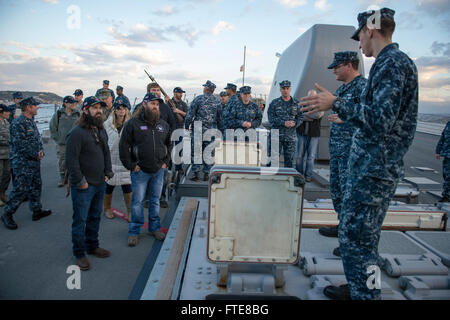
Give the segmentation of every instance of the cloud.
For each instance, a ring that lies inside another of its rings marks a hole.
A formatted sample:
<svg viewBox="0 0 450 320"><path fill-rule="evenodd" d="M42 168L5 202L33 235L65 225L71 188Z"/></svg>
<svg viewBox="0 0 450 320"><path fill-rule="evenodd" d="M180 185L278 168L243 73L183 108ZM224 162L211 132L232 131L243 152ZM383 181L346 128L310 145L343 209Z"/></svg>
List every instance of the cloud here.
<svg viewBox="0 0 450 320"><path fill-rule="evenodd" d="M450 14L450 2L447 0L418 0L417 3L417 8L421 11L433 16L445 15L449 16Z"/></svg>
<svg viewBox="0 0 450 320"><path fill-rule="evenodd" d="M225 21L220 21L212 28L211 32L215 35L217 35L222 32L233 30L235 29L235 26Z"/></svg>
<svg viewBox="0 0 450 320"><path fill-rule="evenodd" d="M142 24L137 24L130 28L128 34L123 33L117 28L113 26L108 29L108 33L116 40L127 45L138 46L145 46L149 43L167 41L171 41L170 36L174 35L187 42L188 45L192 47L199 38L201 34L201 32L193 28L189 25L172 26L164 27L153 27L140 23Z"/></svg>
<svg viewBox="0 0 450 320"><path fill-rule="evenodd" d="M251 57L257 57L262 55L262 52L260 51L252 50L250 49L246 49L246 54Z"/></svg>
<svg viewBox="0 0 450 320"><path fill-rule="evenodd" d="M90 66L118 64L134 62L152 65L162 65L171 63L168 53L161 50L157 50L144 47L129 46L125 44L115 41L117 42L103 43L91 45L78 46L70 44L62 44L61 47L69 51L75 55L78 61Z"/></svg>
<svg viewBox="0 0 450 320"><path fill-rule="evenodd" d="M56 0L42 0L46 3L51 4L56 4L60 1Z"/></svg>
<svg viewBox="0 0 450 320"><path fill-rule="evenodd" d="M318 9L322 11L325 11L331 8L332 6L326 2L328 1L326 0L316 0L314 5L316 9Z"/></svg>
<svg viewBox="0 0 450 320"><path fill-rule="evenodd" d="M446 43L442 43L435 41L434 41L431 47L431 49L432 53L436 55L441 53L445 56L450 57L450 42Z"/></svg>
<svg viewBox="0 0 450 320"><path fill-rule="evenodd" d="M156 15L169 16L175 14L179 12L179 9L176 8L172 6L168 5L166 5L152 12Z"/></svg>
<svg viewBox="0 0 450 320"><path fill-rule="evenodd" d="M423 24L420 20L420 13L416 12L403 12L399 13L396 19L396 24L399 29L401 29L418 30L423 29Z"/></svg>
<svg viewBox="0 0 450 320"><path fill-rule="evenodd" d="M302 6L304 6L307 4L307 0L277 0L277 2L284 6L288 8L294 8Z"/></svg>

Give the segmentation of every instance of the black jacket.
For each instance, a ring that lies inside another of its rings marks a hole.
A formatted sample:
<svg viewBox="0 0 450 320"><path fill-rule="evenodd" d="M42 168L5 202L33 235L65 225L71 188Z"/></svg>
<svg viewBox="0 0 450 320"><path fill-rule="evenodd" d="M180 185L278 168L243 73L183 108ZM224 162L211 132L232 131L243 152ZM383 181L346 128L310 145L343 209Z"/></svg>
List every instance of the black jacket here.
<svg viewBox="0 0 450 320"><path fill-rule="evenodd" d="M174 131L177 127L177 123L176 118L171 108L171 107L164 103L160 103L159 105L160 115L160 119L164 120L165 122L169 124L171 131ZM135 108L133 112L133 115L137 113L142 111L143 107L143 103L139 103Z"/></svg>
<svg viewBox="0 0 450 320"><path fill-rule="evenodd" d="M319 119L315 119L311 121L304 121L297 129L297 133L303 136L318 137L320 137L320 128L321 118Z"/></svg>
<svg viewBox="0 0 450 320"><path fill-rule="evenodd" d="M131 171L138 165L145 173L154 173L161 169L163 164L169 165L171 148L171 131L169 125L163 119L157 124L152 126L145 120L143 111L138 116L129 120L125 125L123 129L119 144L119 149L120 159L125 168Z"/></svg>
<svg viewBox="0 0 450 320"><path fill-rule="evenodd" d="M86 182L91 185L98 186L105 182L105 175L112 179L113 175L110 153L108 146L108 136L104 129L97 131L98 143L93 132L77 125L69 132L66 138L66 152L65 159L71 186L80 187Z"/></svg>

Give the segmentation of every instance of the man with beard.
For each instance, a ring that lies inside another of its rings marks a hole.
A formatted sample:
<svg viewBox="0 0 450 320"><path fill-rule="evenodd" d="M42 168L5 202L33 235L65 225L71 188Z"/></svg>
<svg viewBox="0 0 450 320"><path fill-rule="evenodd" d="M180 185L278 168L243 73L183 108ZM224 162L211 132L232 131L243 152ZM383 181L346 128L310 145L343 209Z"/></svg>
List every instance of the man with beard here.
<svg viewBox="0 0 450 320"><path fill-rule="evenodd" d="M84 99L82 113L76 125L68 134L66 142L66 166L69 174L70 186L73 208L72 238L73 246L73 253L81 270L90 270L90 264L85 254L86 252L100 258L105 258L111 256L109 251L99 247L98 233L105 189L105 181L113 177L107 134L103 127L102 108L105 103L92 96Z"/></svg>
<svg viewBox="0 0 450 320"><path fill-rule="evenodd" d="M171 140L170 141L171 132L169 124L160 118L160 105L164 101L152 93L148 93L144 98L142 104L143 108L138 112L128 121L123 129L122 135L119 144L119 150L120 158L125 168L131 171L132 192L131 219L129 226L128 239L128 245L132 247L137 246L140 229L144 224L145 220L144 215L144 206L145 196L148 195L148 228L149 234L153 236L158 240L164 240L167 230L161 227L159 213L160 209L160 205L159 201L163 185L164 172L170 162Z"/></svg>
<svg viewBox="0 0 450 320"><path fill-rule="evenodd" d="M12 122L10 128L10 157L11 167L14 172L13 188L4 207L4 214L0 217L7 228L13 230L19 228L13 219L13 215L22 203L28 198L30 202L30 209L33 211L32 220L36 221L51 214L51 210L42 210L42 205L40 200L42 185L40 166L40 162L44 156L43 148L40 135L35 122L34 117L37 113L39 103L32 97L20 101L20 106L22 111L21 115Z"/></svg>
<svg viewBox="0 0 450 320"><path fill-rule="evenodd" d="M163 102L159 104L160 118L169 124L172 133L177 127L177 121L175 117L174 113L171 107ZM167 208L168 204L166 200L166 193L168 182L168 168L166 168L164 172L164 180L162 192L160 202L160 206L163 208ZM157 83L150 83L148 87L149 92L156 96L157 98L161 98L161 89Z"/></svg>

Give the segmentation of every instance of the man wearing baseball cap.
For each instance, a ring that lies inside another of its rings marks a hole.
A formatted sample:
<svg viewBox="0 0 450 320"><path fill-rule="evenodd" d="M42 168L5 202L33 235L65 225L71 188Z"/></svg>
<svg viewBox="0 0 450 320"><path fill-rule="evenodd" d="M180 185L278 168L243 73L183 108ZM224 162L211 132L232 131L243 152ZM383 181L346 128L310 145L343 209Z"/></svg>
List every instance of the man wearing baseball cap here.
<svg viewBox="0 0 450 320"><path fill-rule="evenodd" d="M101 90L107 90L109 91L112 98L112 104L115 100L115 95L113 90L109 89L109 84L110 84L109 80L103 80L103 87L97 90L95 96L99 99L101 100L100 95Z"/></svg>
<svg viewBox="0 0 450 320"><path fill-rule="evenodd" d="M196 97L192 102L187 114L185 121L185 129L189 130L192 126L192 133L195 120L196 121L200 121L202 126L202 133L209 129L220 129L222 126L222 110L220 101L217 97L213 95L216 85L209 80L208 80L203 86L203 94ZM202 158L202 163L195 163L194 159L195 155L194 143L198 141L196 140L193 132L191 141L192 149L191 155L192 161L192 171L194 174L192 181L199 181L200 168L201 164L203 165L202 171L204 172L203 181L207 181L209 177L209 173L211 166L204 161L204 155ZM203 156L203 152L210 142L206 141L202 141L202 154Z"/></svg>
<svg viewBox="0 0 450 320"><path fill-rule="evenodd" d="M8 120L11 123L13 119L17 118L20 114L20 109L21 111L20 104L21 100L22 102L23 96L21 92L14 92L12 96L14 104L9 105L8 108L9 108L10 116Z"/></svg>
<svg viewBox="0 0 450 320"><path fill-rule="evenodd" d="M72 235L73 253L81 270L90 270L90 263L85 253L101 258L106 258L110 256L110 252L100 247L98 236L104 195L106 188L105 182L113 177L110 153L108 146L108 136L103 126L102 109L105 103L93 96L84 99L82 113L75 126L68 134L66 140L66 166L68 171L73 210Z"/></svg>
<svg viewBox="0 0 450 320"><path fill-rule="evenodd" d="M124 88L122 86L118 85L116 88L117 97L115 98L114 102L119 99L126 104L128 109L130 110L131 109L131 105L129 100L128 97L123 94Z"/></svg>
<svg viewBox="0 0 450 320"><path fill-rule="evenodd" d="M80 89L76 89L73 95L75 95L74 96L76 100L77 101L75 105L75 109L81 113L83 102L83 91Z"/></svg>
<svg viewBox="0 0 450 320"><path fill-rule="evenodd" d="M62 107L55 112L50 121L49 126L51 137L56 143L56 150L58 161L58 174L60 179L58 183L58 187L64 186L65 182L65 173L66 169L65 162L66 137L69 132L74 126L76 121L80 117L80 112L76 110L76 105L77 101L71 96L64 97Z"/></svg>
<svg viewBox="0 0 450 320"><path fill-rule="evenodd" d="M37 113L39 103L32 97L20 101L20 106L23 113L11 123L10 134L10 156L11 166L14 173L13 187L8 200L4 208L4 213L1 218L6 228L13 230L19 228L13 219L13 215L17 210L23 201L28 198L30 202L30 209L33 211L32 220L36 221L51 214L51 210L42 210L41 197L42 182L41 178L40 163L44 155L41 137L35 122L34 117Z"/></svg>
<svg viewBox="0 0 450 320"><path fill-rule="evenodd" d="M312 112L333 110L340 119L356 126L356 131L353 137L348 162L349 170L340 218L338 234L340 252L346 277L348 284L339 287L329 286L324 289L324 294L333 299L371 300L381 298L381 288L375 285L369 286L369 277L373 272L373 268L379 266L381 260L378 253L378 246L383 222L390 202L394 195L399 181L404 175L403 158L412 143L417 123L418 105L418 77L416 65L406 54L399 50L399 45L392 42L392 35L395 29L394 10L387 8L359 13L358 18L358 28L351 38L358 41L365 56L376 58L369 75L368 84L364 89L358 104L351 103L340 97L336 97L327 90L316 83L319 94L302 98L300 104L305 106L302 111Z"/></svg>
<svg viewBox="0 0 450 320"><path fill-rule="evenodd" d="M167 230L161 226L159 214L160 208L160 199L163 186L164 172L170 162L171 142L171 132L169 124L160 118L160 104L164 103L161 98L151 93L147 93L142 102L142 108L125 125L123 129L119 144L119 149L120 159L125 168L131 171L132 194L131 217L131 221L129 225L128 238L128 244L131 248L137 245L141 227L143 226L145 221L143 204L148 194L148 232L158 240L164 240Z"/></svg>

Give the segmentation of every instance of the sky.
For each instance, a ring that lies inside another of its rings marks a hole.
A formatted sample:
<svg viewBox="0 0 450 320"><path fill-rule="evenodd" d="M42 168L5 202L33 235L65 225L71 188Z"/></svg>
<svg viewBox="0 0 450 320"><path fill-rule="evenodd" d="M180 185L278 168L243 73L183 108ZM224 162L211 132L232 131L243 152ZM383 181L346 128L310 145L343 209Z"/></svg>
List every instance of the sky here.
<svg viewBox="0 0 450 320"><path fill-rule="evenodd" d="M95 0L0 0L0 90L15 90L52 92L62 96L73 94L75 89L81 88L86 96L95 94L104 79L110 80L110 88L114 90L120 84L132 103L141 101L149 81L144 72L145 68L170 95L175 86L184 88L188 100L201 93L206 80L212 80L221 91L229 81L241 86L244 45L247 53L246 58L245 84L252 86L252 94L257 97L268 95L278 60L276 53L281 53L303 33L315 24L357 25L357 14L374 6L394 8L397 26L393 39L415 62L419 71L419 111L425 113L450 113L450 0L360 0L346 1L324 0L139 0L118 1ZM370 58L365 64L370 66Z"/></svg>

